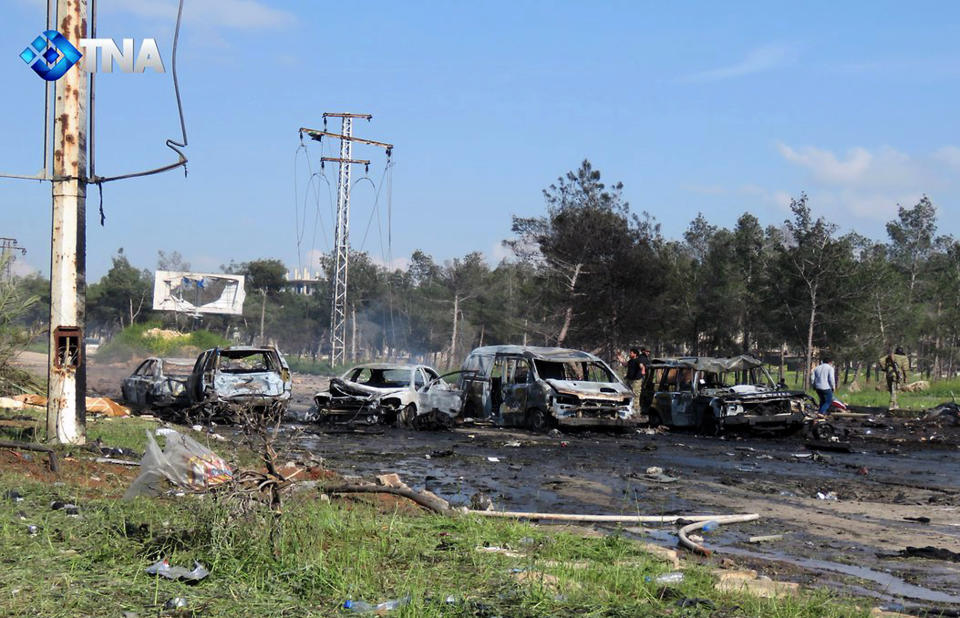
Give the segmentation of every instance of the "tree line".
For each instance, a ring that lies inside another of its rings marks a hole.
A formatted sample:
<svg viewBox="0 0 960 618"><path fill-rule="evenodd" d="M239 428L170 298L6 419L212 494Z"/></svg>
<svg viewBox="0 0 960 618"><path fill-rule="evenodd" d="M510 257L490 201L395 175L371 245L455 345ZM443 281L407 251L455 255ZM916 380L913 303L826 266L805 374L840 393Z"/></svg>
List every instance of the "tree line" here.
<svg viewBox="0 0 960 618"><path fill-rule="evenodd" d="M716 225L699 213L679 239L664 238L658 221L648 212L634 213L622 196L623 184L607 184L587 160L543 191L545 212L537 217L512 217L512 236L503 242L513 255L492 266L478 251L440 263L424 252L414 251L406 268L390 270L363 253L351 254L347 334L348 358L421 358L442 367L457 367L471 347L505 343L575 347L612 359L623 348L645 343L658 354L723 355L749 353L766 357L793 357L797 365L809 367L816 352L825 350L857 374L893 346L907 347L918 369L930 375L954 375L960 360L960 242L948 235L938 235L936 208L927 196L910 206L899 206L896 218L886 223L887 239L874 240L853 232L842 233L827 217L814 217L808 197L801 192L790 202L790 216L779 225L762 226L756 216L745 212L731 229ZM322 260L323 276L308 295L295 293L286 282L287 266L272 258L223 265L220 270L247 275L247 299L242 317L206 316L201 322L151 311L153 272L132 266L120 249L106 275L88 288L87 332L107 336L132 323L155 319L184 330L201 326L248 344L265 337L289 354L322 358L329 351L331 260ZM41 299L23 319L43 322L49 297L46 281L35 275L19 280L19 285ZM179 254L158 252L158 269L190 270Z"/></svg>

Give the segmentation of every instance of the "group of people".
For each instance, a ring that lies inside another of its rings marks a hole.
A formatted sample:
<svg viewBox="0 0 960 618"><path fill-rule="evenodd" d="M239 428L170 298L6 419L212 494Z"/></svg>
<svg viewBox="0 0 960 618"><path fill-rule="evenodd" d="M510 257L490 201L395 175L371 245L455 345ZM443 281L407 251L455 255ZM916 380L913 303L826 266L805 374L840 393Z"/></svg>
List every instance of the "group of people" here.
<svg viewBox="0 0 960 618"><path fill-rule="evenodd" d="M897 346L895 350L880 358L877 363L886 376L887 388L890 395L889 410L898 409L898 393L906 382L909 369L909 360L902 347ZM816 391L820 402L819 414L828 414L834 399L834 392L836 388L836 374L832 358L826 354L821 356L820 363L811 373L811 384Z"/></svg>

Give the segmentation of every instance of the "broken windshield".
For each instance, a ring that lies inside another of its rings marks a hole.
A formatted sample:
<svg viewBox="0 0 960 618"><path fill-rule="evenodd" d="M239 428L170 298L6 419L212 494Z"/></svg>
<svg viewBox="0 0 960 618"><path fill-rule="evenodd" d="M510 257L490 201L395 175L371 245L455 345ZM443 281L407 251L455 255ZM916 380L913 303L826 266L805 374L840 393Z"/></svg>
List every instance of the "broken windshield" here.
<svg viewBox="0 0 960 618"><path fill-rule="evenodd" d="M773 380L765 370L761 367L753 367L753 368L736 371L718 372L701 372L700 379L701 388L711 389L718 388L728 388L737 385L750 385L771 388L775 386Z"/></svg>
<svg viewBox="0 0 960 618"><path fill-rule="evenodd" d="M410 385L411 372L409 368L374 368L360 367L353 370L350 374L348 380L355 383L376 388L401 388Z"/></svg>
<svg viewBox="0 0 960 618"><path fill-rule="evenodd" d="M276 367L271 354L263 351L258 351L240 354L234 351L221 353L219 364L219 370L224 373L252 373L272 371L279 371Z"/></svg>
<svg viewBox="0 0 960 618"><path fill-rule="evenodd" d="M593 361L588 362L570 361L564 362L543 360L537 359L535 363L537 372L542 379L552 379L591 382L615 382L613 376L609 369L601 362Z"/></svg>

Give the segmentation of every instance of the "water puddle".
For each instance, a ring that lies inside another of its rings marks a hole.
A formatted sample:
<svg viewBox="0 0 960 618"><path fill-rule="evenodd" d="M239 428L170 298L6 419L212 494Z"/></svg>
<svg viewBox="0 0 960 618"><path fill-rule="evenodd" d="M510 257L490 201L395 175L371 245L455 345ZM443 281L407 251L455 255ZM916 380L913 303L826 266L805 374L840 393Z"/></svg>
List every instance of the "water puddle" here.
<svg viewBox="0 0 960 618"><path fill-rule="evenodd" d="M808 558L797 557L780 554L767 554L728 546L719 548L717 552L765 560L784 562L814 571L826 571L839 573L875 583L882 586L882 593L895 597L899 597L938 603L953 603L960 604L960 596L953 595L932 590L911 584L896 576L864 567Z"/></svg>

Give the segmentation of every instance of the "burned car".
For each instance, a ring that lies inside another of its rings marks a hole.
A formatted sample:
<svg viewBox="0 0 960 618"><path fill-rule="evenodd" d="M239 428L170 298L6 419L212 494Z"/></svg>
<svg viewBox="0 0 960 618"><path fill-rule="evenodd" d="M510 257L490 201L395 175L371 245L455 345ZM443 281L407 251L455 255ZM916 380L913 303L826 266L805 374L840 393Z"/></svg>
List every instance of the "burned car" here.
<svg viewBox="0 0 960 618"><path fill-rule="evenodd" d="M328 390L317 393L314 398L319 421L378 423L398 423L408 426L425 428L434 424L446 425L459 413L460 405L459 392L451 389L434 368L422 365L391 363L374 363L355 366L339 377L331 380Z"/></svg>
<svg viewBox="0 0 960 618"><path fill-rule="evenodd" d="M233 347L209 349L199 355L187 383L189 402L193 408L204 413L208 417L231 421L241 420L236 416L237 409L246 408L259 412L268 410L276 414L282 414L291 396L292 383L288 364L276 347L234 346Z"/></svg>
<svg viewBox="0 0 960 618"><path fill-rule="evenodd" d="M124 401L134 407L143 408L163 408L184 406L188 401L186 387L194 361L190 359L166 358L148 358L142 362L130 376L122 381L121 390Z"/></svg>
<svg viewBox="0 0 960 618"><path fill-rule="evenodd" d="M524 425L536 430L543 430L553 425L570 426L625 426L637 423L632 405L633 393L600 358L586 352L560 348L504 345L476 348L465 360L460 382L464 398L464 416L489 419L506 426Z"/></svg>
<svg viewBox="0 0 960 618"><path fill-rule="evenodd" d="M787 432L800 429L816 409L812 398L803 391L790 390L774 381L759 359L742 355L728 358L692 357L665 359L652 359L648 366L641 397L641 409L646 412L652 425L662 424L679 428L693 428L702 433L714 435L726 428L738 427Z"/></svg>

